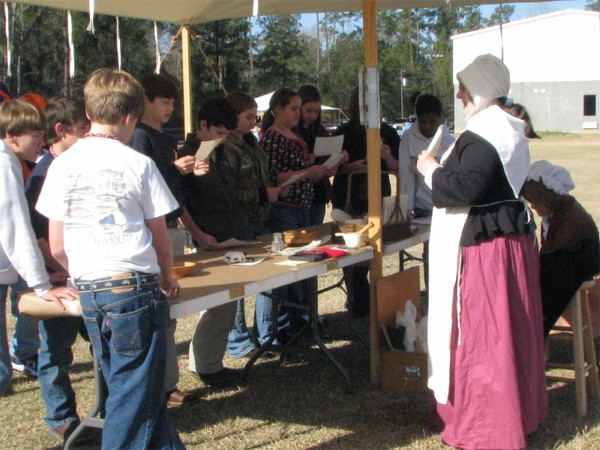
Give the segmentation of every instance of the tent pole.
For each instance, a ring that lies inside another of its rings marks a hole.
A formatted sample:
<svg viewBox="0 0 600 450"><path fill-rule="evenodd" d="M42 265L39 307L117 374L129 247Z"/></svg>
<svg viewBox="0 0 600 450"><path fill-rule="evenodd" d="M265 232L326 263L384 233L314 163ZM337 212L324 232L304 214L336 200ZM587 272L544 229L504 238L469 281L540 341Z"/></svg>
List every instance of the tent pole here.
<svg viewBox="0 0 600 450"><path fill-rule="evenodd" d="M189 29L186 25L181 28L182 54L182 70L183 92L184 124L184 139L188 133L192 133L194 129L192 110L192 99L191 95L192 91L191 86L191 59L190 44L191 38Z"/></svg>
<svg viewBox="0 0 600 450"><path fill-rule="evenodd" d="M379 118L373 122L367 123L367 140L368 214L370 222L374 225L369 232L370 242L374 249L374 256L370 266L370 334L371 382L380 383L380 355L379 334L376 289L376 281L382 277L382 264L383 252L381 217L382 211L381 188L381 167ZM377 49L376 0L363 0L364 57L365 66L367 71L371 68L377 69ZM377 105L367 105L372 111L378 110L379 94L377 85Z"/></svg>

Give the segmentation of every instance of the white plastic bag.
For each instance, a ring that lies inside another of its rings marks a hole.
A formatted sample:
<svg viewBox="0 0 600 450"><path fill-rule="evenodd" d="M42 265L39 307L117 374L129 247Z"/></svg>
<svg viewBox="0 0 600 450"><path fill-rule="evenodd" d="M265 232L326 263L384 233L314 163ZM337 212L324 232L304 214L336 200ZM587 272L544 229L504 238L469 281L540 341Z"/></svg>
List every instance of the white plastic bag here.
<svg viewBox="0 0 600 450"><path fill-rule="evenodd" d="M417 326L416 349L418 352L428 353L427 336L427 326L428 318L427 316L423 316Z"/></svg>
<svg viewBox="0 0 600 450"><path fill-rule="evenodd" d="M398 311L396 315L396 328L401 326L405 328L404 341L403 340L404 347L407 352L415 352L415 341L417 337L417 323L416 325L417 309L410 299L405 302L404 314Z"/></svg>

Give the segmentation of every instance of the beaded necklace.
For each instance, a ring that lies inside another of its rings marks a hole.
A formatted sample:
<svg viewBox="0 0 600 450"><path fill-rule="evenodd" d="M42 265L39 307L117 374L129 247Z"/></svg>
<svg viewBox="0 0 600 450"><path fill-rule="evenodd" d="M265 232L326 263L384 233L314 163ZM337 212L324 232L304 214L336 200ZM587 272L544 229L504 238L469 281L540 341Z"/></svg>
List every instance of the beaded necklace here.
<svg viewBox="0 0 600 450"><path fill-rule="evenodd" d="M92 137L103 138L118 140L118 139L115 135L103 133L97 133L89 132L84 135L84 138Z"/></svg>

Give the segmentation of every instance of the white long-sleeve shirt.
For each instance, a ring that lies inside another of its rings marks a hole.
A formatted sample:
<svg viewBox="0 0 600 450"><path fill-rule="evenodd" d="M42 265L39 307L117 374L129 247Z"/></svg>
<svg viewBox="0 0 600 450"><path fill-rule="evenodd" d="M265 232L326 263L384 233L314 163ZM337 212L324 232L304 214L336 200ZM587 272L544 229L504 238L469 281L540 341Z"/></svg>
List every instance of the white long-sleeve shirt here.
<svg viewBox="0 0 600 450"><path fill-rule="evenodd" d="M4 141L0 140L0 217L4 218L0 222L0 284L7 285L17 282L17 275L21 275L31 289L33 288L38 296L42 296L52 288L31 224L28 206L24 192L24 185L21 165L17 157L7 146Z"/></svg>
<svg viewBox="0 0 600 450"><path fill-rule="evenodd" d="M431 189L425 184L423 176L416 169L416 161L419 155L422 151L427 149L432 138L426 138L421 132L417 121L402 136L399 153L399 165L400 193L407 195L407 211L411 211L416 208L429 211L433 211L433 204L431 194ZM439 160L447 150L456 140L449 132L445 125L440 148L437 156Z"/></svg>

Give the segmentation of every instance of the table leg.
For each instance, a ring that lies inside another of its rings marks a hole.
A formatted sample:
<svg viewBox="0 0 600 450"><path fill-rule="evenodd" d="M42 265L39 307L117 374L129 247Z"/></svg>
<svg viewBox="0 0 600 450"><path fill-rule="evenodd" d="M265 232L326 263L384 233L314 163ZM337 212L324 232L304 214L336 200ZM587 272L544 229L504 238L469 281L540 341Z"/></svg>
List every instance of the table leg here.
<svg viewBox="0 0 600 450"><path fill-rule="evenodd" d="M269 338L263 345L259 347L257 352L248 360L244 367L242 374L242 382L248 382L250 371L255 363L266 351L271 349L273 343L277 336L277 319L279 315L279 310L283 301L278 295L264 293L262 294L273 300L273 329Z"/></svg>
<svg viewBox="0 0 600 450"><path fill-rule="evenodd" d="M64 449L67 450L71 449L78 437L83 431L86 428L92 428L103 429L104 419L97 416L103 412L105 399L106 395L104 386L105 386L103 377L98 360L97 359L93 351L93 364L95 388L95 402L91 410L86 417L72 433L64 444Z"/></svg>
<svg viewBox="0 0 600 450"><path fill-rule="evenodd" d="M353 393L353 386L348 372L344 366L333 356L322 340L319 329L318 322L318 290L317 285L318 281L317 277L311 277L307 282L307 299L309 303L309 320L311 328L313 332L313 336L319 347L338 370L346 380L346 393Z"/></svg>

